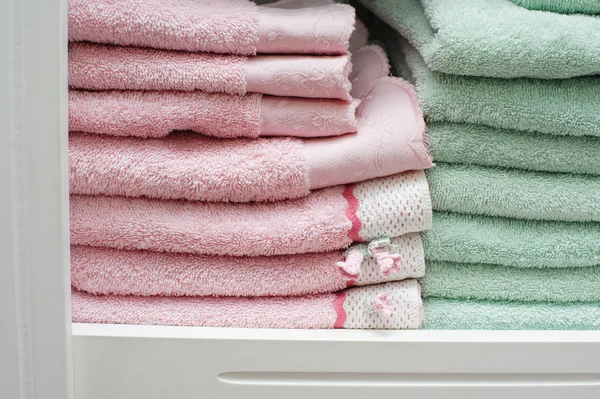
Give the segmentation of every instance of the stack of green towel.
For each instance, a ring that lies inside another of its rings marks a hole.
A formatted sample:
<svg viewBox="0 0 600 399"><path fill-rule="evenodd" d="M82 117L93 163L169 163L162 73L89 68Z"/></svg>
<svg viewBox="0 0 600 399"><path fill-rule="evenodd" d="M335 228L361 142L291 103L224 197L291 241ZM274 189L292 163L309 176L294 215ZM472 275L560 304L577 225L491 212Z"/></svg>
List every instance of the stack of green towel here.
<svg viewBox="0 0 600 399"><path fill-rule="evenodd" d="M433 227L424 237L428 270L422 281L426 310L426 329L600 329L600 14L600 3L596 0L565 1L561 0L360 0L369 10L394 28L377 32L388 48L396 72L416 84L422 108L427 116L429 137L436 166L427 173L435 212Z"/></svg>

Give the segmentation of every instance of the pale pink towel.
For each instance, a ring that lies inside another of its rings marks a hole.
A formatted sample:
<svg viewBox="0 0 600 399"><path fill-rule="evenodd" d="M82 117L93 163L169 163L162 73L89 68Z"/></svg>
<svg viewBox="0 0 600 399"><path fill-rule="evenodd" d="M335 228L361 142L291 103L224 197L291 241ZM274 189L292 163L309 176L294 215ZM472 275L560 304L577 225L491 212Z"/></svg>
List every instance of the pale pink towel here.
<svg viewBox="0 0 600 399"><path fill-rule="evenodd" d="M287 97L274 97L251 94L240 97L221 94L210 94L198 91L186 92L111 91L103 92L91 92L74 90L69 93L69 130L124 136L149 137L154 138L166 136L173 130L193 130L209 136L228 138L234 137L281 136L313 137L332 136L356 131L356 118L355 111L358 101L348 102L339 100L307 99ZM385 54L378 46L365 46L354 53L352 59L356 64L350 75L353 87L351 94L361 99L372 89L375 79L388 76L389 68Z"/></svg>
<svg viewBox="0 0 600 399"><path fill-rule="evenodd" d="M141 48L115 46L76 42L69 45L69 86L76 89L97 90L170 90L214 92L221 92L234 95L241 95L251 92L273 95L312 98L329 98L350 100L351 85L348 79L351 69L350 55L328 56L288 55L265 55L250 57L176 51L165 51Z"/></svg>
<svg viewBox="0 0 600 399"><path fill-rule="evenodd" d="M386 249L390 255L400 257L394 270L386 274L373 256L364 256L356 273L349 274L343 267L347 257L341 250L308 254L252 257L214 256L146 251L134 251L85 246L71 246L71 283L76 289L95 294L130 295L203 296L293 296L334 292L353 285L358 286L423 277L425 269L422 241L419 233L410 233L392 239Z"/></svg>
<svg viewBox="0 0 600 399"><path fill-rule="evenodd" d="M140 198L71 195L70 205L71 244L126 249L135 249L216 255L251 256L265 256L330 251L347 247L354 241L367 241L382 236L395 237L407 233L427 230L431 224L431 206L427 182L423 171L413 171L389 177L371 180L354 185L334 187L315 191L302 199L264 203L228 203L170 200L155 200Z"/></svg>
<svg viewBox="0 0 600 399"><path fill-rule="evenodd" d="M424 319L424 314L419 285L415 279L405 281L350 288L335 294L293 297L175 297L97 296L76 291L72 291L72 321L76 323L92 323L148 325L225 327L256 328L307 328L318 329L335 328L358 329L419 329Z"/></svg>
<svg viewBox="0 0 600 399"><path fill-rule="evenodd" d="M249 201L268 201L302 197L314 189L386 176L409 170L425 169L431 166L431 159L426 148L424 134L425 126L413 87L399 78L381 78L358 109L358 133L325 139L308 139L304 140L287 138L222 140L209 138L190 133L173 134L158 140L71 132L69 142L70 188L73 194L144 196L152 198L242 202Z"/></svg>
<svg viewBox="0 0 600 399"><path fill-rule="evenodd" d="M223 138L270 136L285 136L308 137L333 136L357 131L355 110L360 101L347 102L340 100L314 99L264 96L257 94L249 94L241 97L218 93L161 91L106 91L96 92L72 90L69 93L69 130L112 135L151 138L165 137L174 130L186 130L195 131L207 136Z"/></svg>
<svg viewBox="0 0 600 399"><path fill-rule="evenodd" d="M149 137L164 137L174 130L194 130L209 136L226 138L237 137L280 136L314 137L331 136L356 131L356 118L355 111L358 101L349 102L334 100L270 97L252 93L242 97L220 94L210 94L197 91L189 92L144 92L114 91L102 92L70 91L69 96L69 130L124 136ZM352 95L362 99L372 90L375 79L388 76L389 68L385 54L378 46L366 46L354 52L352 59L357 63L350 76L352 80ZM417 105L414 110L420 117L421 112Z"/></svg>
<svg viewBox="0 0 600 399"><path fill-rule="evenodd" d="M68 21L69 40L186 51L252 55L258 53L343 54L347 52L355 18L354 9L349 5L334 4L330 1L305 2L301 0L287 1L267 7L258 6L247 0L69 0Z"/></svg>

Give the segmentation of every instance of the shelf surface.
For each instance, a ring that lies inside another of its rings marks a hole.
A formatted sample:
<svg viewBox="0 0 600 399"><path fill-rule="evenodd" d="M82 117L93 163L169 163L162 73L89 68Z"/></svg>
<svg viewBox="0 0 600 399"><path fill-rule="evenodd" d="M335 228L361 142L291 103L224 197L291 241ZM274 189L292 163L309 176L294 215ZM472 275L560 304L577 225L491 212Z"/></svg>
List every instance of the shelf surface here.
<svg viewBox="0 0 600 399"><path fill-rule="evenodd" d="M287 330L73 324L76 398L81 399L99 399L119 397L153 399L168 397L186 398L307 398L350 399L384 397L395 395L418 395L419 399L490 398L564 399L569 396L580 399L600 397L600 332L580 331L395 331L373 330Z"/></svg>

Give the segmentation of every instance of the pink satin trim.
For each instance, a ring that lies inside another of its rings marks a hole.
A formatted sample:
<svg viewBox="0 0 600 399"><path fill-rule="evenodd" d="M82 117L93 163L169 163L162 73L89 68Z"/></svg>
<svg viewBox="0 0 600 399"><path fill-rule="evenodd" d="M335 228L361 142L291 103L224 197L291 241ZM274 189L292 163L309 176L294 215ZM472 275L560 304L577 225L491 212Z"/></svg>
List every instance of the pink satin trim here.
<svg viewBox="0 0 600 399"><path fill-rule="evenodd" d="M359 234L362 224L360 220L357 215L357 211L359 204L358 199L354 196L353 191L356 185L354 184L350 184L345 187L343 194L344 198L348 201L348 207L346 213L346 215L352 223L352 227L348 233L348 237L353 241L362 241L362 240Z"/></svg>
<svg viewBox="0 0 600 399"><path fill-rule="evenodd" d="M346 298L346 293L341 292L336 295L333 305L337 315L337 318L334 325L334 328L343 328L346 321L347 317L346 313L343 307L344 302Z"/></svg>

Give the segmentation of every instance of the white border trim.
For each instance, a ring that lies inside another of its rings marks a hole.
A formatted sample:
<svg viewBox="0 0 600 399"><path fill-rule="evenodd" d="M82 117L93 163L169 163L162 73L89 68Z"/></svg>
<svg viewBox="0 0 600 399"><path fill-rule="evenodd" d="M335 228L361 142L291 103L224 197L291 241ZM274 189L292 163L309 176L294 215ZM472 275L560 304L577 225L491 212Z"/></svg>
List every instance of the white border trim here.
<svg viewBox="0 0 600 399"><path fill-rule="evenodd" d="M73 399L70 309L67 150L67 55L66 0L6 0L0 2L0 107L0 222L0 376L1 397L13 399L52 398Z"/></svg>

